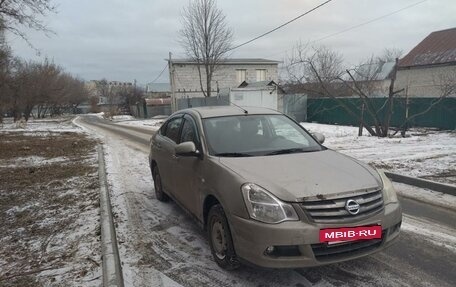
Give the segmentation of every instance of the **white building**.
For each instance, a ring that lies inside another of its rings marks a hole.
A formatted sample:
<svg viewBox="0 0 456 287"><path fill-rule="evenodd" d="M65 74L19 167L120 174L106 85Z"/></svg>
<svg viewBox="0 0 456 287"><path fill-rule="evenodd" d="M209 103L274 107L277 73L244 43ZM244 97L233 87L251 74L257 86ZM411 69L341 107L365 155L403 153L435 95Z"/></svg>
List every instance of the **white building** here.
<svg viewBox="0 0 456 287"><path fill-rule="evenodd" d="M245 81L249 83L264 81L272 81L277 82L278 78L278 67L279 61L253 58L247 58L243 59L227 59L223 61L217 66L212 79L212 86L211 95L216 96L220 90L238 87L241 83ZM169 63L171 89L174 103L177 99L199 97L203 97L204 95L201 89L200 80L197 63L189 59L172 59ZM202 82L203 88L206 88L205 71L204 66L201 66Z"/></svg>
<svg viewBox="0 0 456 287"><path fill-rule="evenodd" d="M411 97L441 97L443 92L449 84L454 84L456 80L456 28L433 32L429 35L409 52L405 57L400 60L395 85L395 89L404 89L406 94ZM456 96L455 94L446 96Z"/></svg>

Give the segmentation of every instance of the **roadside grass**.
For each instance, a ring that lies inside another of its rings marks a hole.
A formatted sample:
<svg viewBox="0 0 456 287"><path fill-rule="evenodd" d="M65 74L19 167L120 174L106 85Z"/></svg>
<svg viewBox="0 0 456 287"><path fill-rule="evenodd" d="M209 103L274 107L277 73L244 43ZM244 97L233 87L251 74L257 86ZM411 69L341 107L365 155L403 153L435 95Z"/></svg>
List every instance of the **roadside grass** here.
<svg viewBox="0 0 456 287"><path fill-rule="evenodd" d="M0 286L28 286L71 285L96 286L101 284L101 262L99 212L99 184L97 170L96 142L80 133L70 132L46 132L42 133L18 132L2 132L0 136L0 222Z"/></svg>

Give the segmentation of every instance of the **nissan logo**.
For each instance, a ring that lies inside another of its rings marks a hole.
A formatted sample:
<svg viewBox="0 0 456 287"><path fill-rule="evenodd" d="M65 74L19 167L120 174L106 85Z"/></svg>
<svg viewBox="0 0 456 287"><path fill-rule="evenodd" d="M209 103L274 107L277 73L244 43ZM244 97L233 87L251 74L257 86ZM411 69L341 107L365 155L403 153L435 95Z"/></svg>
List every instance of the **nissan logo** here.
<svg viewBox="0 0 456 287"><path fill-rule="evenodd" d="M345 208L351 215L355 215L358 214L360 210L360 205L354 200L350 199L346 201Z"/></svg>

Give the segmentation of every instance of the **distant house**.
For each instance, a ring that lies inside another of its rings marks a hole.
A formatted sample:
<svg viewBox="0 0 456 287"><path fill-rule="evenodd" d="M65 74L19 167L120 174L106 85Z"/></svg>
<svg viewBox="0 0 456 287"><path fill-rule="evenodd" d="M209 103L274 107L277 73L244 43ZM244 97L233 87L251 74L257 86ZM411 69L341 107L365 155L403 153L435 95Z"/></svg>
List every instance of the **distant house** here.
<svg viewBox="0 0 456 287"><path fill-rule="evenodd" d="M439 97L446 82L451 79L456 80L456 28L433 32L429 35L416 46L403 58L399 62L397 77L395 88L398 89L404 88L407 95L411 97Z"/></svg>
<svg viewBox="0 0 456 287"><path fill-rule="evenodd" d="M394 69L395 65L395 61L385 62L382 61L370 64L365 64L360 66L353 75L358 85L362 87L362 90L370 97L384 97L388 96L389 88L391 81L392 73Z"/></svg>
<svg viewBox="0 0 456 287"><path fill-rule="evenodd" d="M96 105L98 109L105 112L119 109L125 106L125 98L123 98L122 93L123 90L133 88L134 84L130 82L110 81L104 81L92 80L87 82L86 82L85 86L89 92L90 97L96 99Z"/></svg>
<svg viewBox="0 0 456 287"><path fill-rule="evenodd" d="M164 98L171 97L171 87L169 83L148 83L146 86L146 94L147 98Z"/></svg>
<svg viewBox="0 0 456 287"><path fill-rule="evenodd" d="M212 81L212 88L211 95L216 96L220 90L238 87L241 83L245 81L249 83L264 81L272 81L277 82L278 78L278 67L279 61L255 58L248 58L234 59L226 59L221 62L214 73ZM171 85L174 95L174 100L186 98L203 97L204 95L201 89L198 67L197 63L193 60L189 59L173 59L169 62ZM203 85L203 89L205 86L204 67L201 67Z"/></svg>

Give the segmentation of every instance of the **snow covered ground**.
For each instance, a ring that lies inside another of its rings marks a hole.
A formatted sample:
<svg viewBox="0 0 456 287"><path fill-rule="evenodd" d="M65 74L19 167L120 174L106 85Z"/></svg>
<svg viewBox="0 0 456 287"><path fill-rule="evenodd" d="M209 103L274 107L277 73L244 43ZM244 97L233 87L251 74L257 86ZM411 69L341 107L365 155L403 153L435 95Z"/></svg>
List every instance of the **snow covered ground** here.
<svg viewBox="0 0 456 287"><path fill-rule="evenodd" d="M101 256L99 214L99 188L97 168L98 160L95 149L96 143L82 133L81 129L73 125L70 117L57 119L32 120L25 125L18 126L8 118L0 131L0 227L0 286L101 286Z"/></svg>
<svg viewBox="0 0 456 287"><path fill-rule="evenodd" d="M138 127L154 131L158 130L162 124L163 124L166 119L145 119L147 120L142 120L120 121L116 122L117 125L126 126Z"/></svg>
<svg viewBox="0 0 456 287"><path fill-rule="evenodd" d="M113 116L112 119L107 119L111 121L115 124L120 126L135 127L141 128L146 130L155 131L159 129L162 124L166 121L167 116L157 116L153 118L139 120L129 115L119 115L117 116ZM95 114L91 114L103 119L106 119L103 112Z"/></svg>
<svg viewBox="0 0 456 287"><path fill-rule="evenodd" d="M12 118L3 118L3 124L0 124L0 131L9 132L15 132L19 131L24 132L31 132L30 135L38 135L43 134L39 132L80 132L80 129L76 126L72 124L73 116L67 117L52 118L40 119L31 119L27 122L13 122Z"/></svg>
<svg viewBox="0 0 456 287"><path fill-rule="evenodd" d="M456 211L456 196L435 191L427 189L419 188L410 185L394 182L393 181L393 185L395 189L400 195L404 197L414 199L423 202L442 207L455 211Z"/></svg>
<svg viewBox="0 0 456 287"><path fill-rule="evenodd" d="M406 175L424 178L447 183L456 183L456 132L443 131L443 132L421 129L412 129L409 133L409 137L380 138L369 136L366 130L364 130L364 136L358 137L358 127L329 125L312 123L301 123L308 131L322 133L326 138L324 145L328 147L381 168Z"/></svg>

